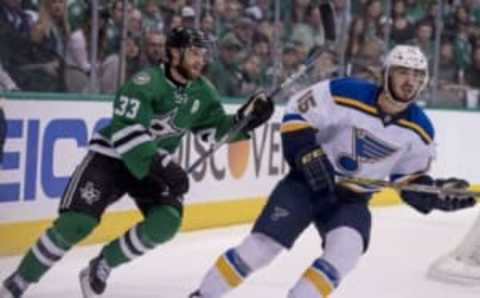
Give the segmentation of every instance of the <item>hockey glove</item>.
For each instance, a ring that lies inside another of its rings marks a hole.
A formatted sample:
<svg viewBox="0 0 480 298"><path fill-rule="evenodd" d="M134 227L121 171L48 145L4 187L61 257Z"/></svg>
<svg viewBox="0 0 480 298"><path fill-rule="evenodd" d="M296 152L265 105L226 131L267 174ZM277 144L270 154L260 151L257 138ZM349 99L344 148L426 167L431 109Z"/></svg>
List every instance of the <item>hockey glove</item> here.
<svg viewBox="0 0 480 298"><path fill-rule="evenodd" d="M267 121L271 116L274 110L273 100L269 97L262 91L251 96L246 103L241 106L236 113L234 117L235 124L236 123L240 122L244 119L248 119L248 121L244 127L242 131L247 133L252 130L258 127Z"/></svg>
<svg viewBox="0 0 480 298"><path fill-rule="evenodd" d="M297 156L295 163L295 167L302 172L310 188L315 192L320 192L327 191L330 193L334 191L334 169L323 150L320 146L317 145L301 152Z"/></svg>
<svg viewBox="0 0 480 298"><path fill-rule="evenodd" d="M151 168L150 173L151 178L157 181L161 184L166 184L167 186L166 195L170 195L175 197L179 197L183 195L188 191L189 187L189 183L188 176L185 170L174 161L172 159L170 155L166 154L157 154L154 158Z"/></svg>
<svg viewBox="0 0 480 298"><path fill-rule="evenodd" d="M475 197L456 195L446 195L434 193L428 193L419 191L403 190L400 195L405 202L417 210L422 213L427 214L434 209L445 211L454 211L474 206L476 203ZM434 186L445 189L450 189L463 190L469 188L469 183L464 180L455 178L441 179L434 180L429 176L423 175L411 182L413 183Z"/></svg>

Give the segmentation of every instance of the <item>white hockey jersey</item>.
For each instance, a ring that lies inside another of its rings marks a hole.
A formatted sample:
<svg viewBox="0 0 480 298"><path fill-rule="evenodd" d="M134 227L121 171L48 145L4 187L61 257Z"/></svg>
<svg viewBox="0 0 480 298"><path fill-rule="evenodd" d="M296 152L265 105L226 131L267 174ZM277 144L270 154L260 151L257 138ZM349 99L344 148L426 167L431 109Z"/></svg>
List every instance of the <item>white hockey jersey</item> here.
<svg viewBox="0 0 480 298"><path fill-rule="evenodd" d="M435 156L434 129L427 115L414 103L410 105L406 111L394 118L381 112L376 104L381 91L380 87L369 82L350 78L344 78L328 81L322 81L294 95L287 105L281 128L282 133L291 132L309 127L317 129L316 138L321 145L338 174L357 177L379 179L388 178L393 181L399 181L405 179L409 176L427 172ZM347 185L357 191L374 191L375 189L353 185Z"/></svg>

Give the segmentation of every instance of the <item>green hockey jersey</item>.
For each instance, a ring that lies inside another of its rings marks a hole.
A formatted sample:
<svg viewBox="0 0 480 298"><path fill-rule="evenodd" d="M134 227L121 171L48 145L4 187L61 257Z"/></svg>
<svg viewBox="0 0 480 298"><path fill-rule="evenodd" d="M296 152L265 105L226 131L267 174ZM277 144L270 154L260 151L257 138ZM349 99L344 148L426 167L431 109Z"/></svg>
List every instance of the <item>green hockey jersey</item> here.
<svg viewBox="0 0 480 298"><path fill-rule="evenodd" d="M166 77L164 67L154 67L140 72L120 88L116 95L113 106L113 117L110 124L94 135L91 140L89 149L96 152L112 157L122 159L132 174L140 179L148 174L153 156L158 152L173 153L180 144L182 137L189 131L201 136L217 140L230 130L233 125L233 115L227 115L221 104L220 99L214 87L206 78L202 77L189 83L184 87L177 86Z"/></svg>

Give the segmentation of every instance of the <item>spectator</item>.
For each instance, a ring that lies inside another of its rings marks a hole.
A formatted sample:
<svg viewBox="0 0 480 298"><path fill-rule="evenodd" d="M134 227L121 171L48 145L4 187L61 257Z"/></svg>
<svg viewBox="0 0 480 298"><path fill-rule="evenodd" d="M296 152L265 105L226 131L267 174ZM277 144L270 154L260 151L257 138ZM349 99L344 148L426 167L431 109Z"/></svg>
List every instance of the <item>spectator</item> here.
<svg viewBox="0 0 480 298"><path fill-rule="evenodd" d="M455 12L455 17L456 30L454 34L454 42L456 61L460 68L464 70L472 63L472 45L470 41L470 33L471 23L469 19L468 13L463 6L459 6Z"/></svg>
<svg viewBox="0 0 480 298"><path fill-rule="evenodd" d="M143 17L142 13L139 9L133 8L128 15L128 34L132 36L137 39L140 39L143 35L144 31L143 30Z"/></svg>
<svg viewBox="0 0 480 298"><path fill-rule="evenodd" d="M433 27L431 23L427 21L416 23L415 33L415 37L407 42L409 44L418 46L423 52L429 60L429 65L434 65L431 62L434 56L434 52L433 31Z"/></svg>
<svg viewBox="0 0 480 298"><path fill-rule="evenodd" d="M183 20L181 16L182 15L174 14L171 19L169 24L168 31L170 31L174 28L175 28L183 26Z"/></svg>
<svg viewBox="0 0 480 298"><path fill-rule="evenodd" d="M138 39L131 35L126 38L125 56L126 58L126 80L128 80L136 73L143 68L141 62L140 47L140 43Z"/></svg>
<svg viewBox="0 0 480 298"><path fill-rule="evenodd" d="M365 40L365 42L360 49L359 54L356 58L352 60L351 75L358 78L367 80L373 82L379 82L381 77L382 66L382 62L380 58L385 50L385 46L382 40L378 38L371 38Z"/></svg>
<svg viewBox="0 0 480 298"><path fill-rule="evenodd" d="M346 28L350 28L352 22L352 18L351 7L353 5L352 1L348 0L334 0L333 3L334 12L335 28L335 42L336 46L340 49L344 49L348 43L347 36L348 38ZM360 1L358 0L353 2Z"/></svg>
<svg viewBox="0 0 480 298"><path fill-rule="evenodd" d="M64 77L65 67L64 63L66 46L70 33L70 26L68 21L67 8L65 0L43 0L41 3L39 17L32 29L31 34L31 38L34 43L38 45L44 50L53 54L50 60L40 64L37 70L40 76L44 75L48 76L48 80L43 83L52 85L46 90L52 90L59 91L64 90ZM30 71L35 71L31 67Z"/></svg>
<svg viewBox="0 0 480 298"><path fill-rule="evenodd" d="M160 9L156 0L146 0L143 11L143 23L144 31L147 32L153 31L162 32L165 26L163 17L162 17Z"/></svg>
<svg viewBox="0 0 480 298"><path fill-rule="evenodd" d="M365 42L365 34L364 19L359 17L355 17L352 21L349 32L348 37L348 42L345 55L346 56L346 60L350 62L352 59L356 59L360 52L360 50L363 46Z"/></svg>
<svg viewBox="0 0 480 298"><path fill-rule="evenodd" d="M19 66L26 63L25 58L30 58L31 52L30 35L31 27L29 15L21 9L21 0L0 0L0 60L4 70L19 86L24 87L27 85L23 84L23 72L18 69Z"/></svg>
<svg viewBox="0 0 480 298"><path fill-rule="evenodd" d="M320 6L311 4L307 8L307 12L305 16L305 22L295 24L292 29L291 40L299 41L309 50L316 46L322 46L325 42L325 34L319 7Z"/></svg>
<svg viewBox="0 0 480 298"><path fill-rule="evenodd" d="M212 14L207 13L202 16L200 23L200 28L204 33L208 42L210 47L209 49L212 53L211 55L207 55L209 60L215 59L218 57L219 53L218 54L217 41L217 37L215 33L215 19Z"/></svg>
<svg viewBox="0 0 480 298"><path fill-rule="evenodd" d="M29 37L31 29L29 16L26 12L22 10L21 5L21 0L0 0L0 30L2 33L7 31L12 32L23 37Z"/></svg>
<svg viewBox="0 0 480 298"><path fill-rule="evenodd" d="M407 17L412 24L415 24L421 19L425 16L425 8L422 3L426 1L409 0L405 0L406 2L406 11Z"/></svg>
<svg viewBox="0 0 480 298"><path fill-rule="evenodd" d="M254 35L253 40L253 54L259 57L260 59L261 67L263 72L269 67L273 65L273 60L270 41L269 38L265 35L258 32Z"/></svg>
<svg viewBox="0 0 480 298"><path fill-rule="evenodd" d="M187 27L193 28L195 27L195 23L196 13L194 9L190 6L184 6L181 11L182 22L182 26Z"/></svg>
<svg viewBox="0 0 480 298"><path fill-rule="evenodd" d="M459 75L459 69L455 62L455 56L453 43L449 40L443 40L441 44L440 53L438 78L437 76L438 87L436 95L429 104L433 106L437 106L453 108L459 108L464 107L465 88L458 84Z"/></svg>
<svg viewBox="0 0 480 298"><path fill-rule="evenodd" d="M88 8L87 0L77 0L73 1L68 1L68 17L69 21L70 29L72 32L78 29L82 25L83 21L84 18Z"/></svg>
<svg viewBox="0 0 480 298"><path fill-rule="evenodd" d="M118 54L109 54L107 35L107 23L109 15L107 11L101 10L99 13L99 28L97 44L97 61L91 61L89 51L90 47L91 23L89 18L85 18L81 29L75 31L71 35L67 45L66 57L66 61L69 66L66 73L67 89L71 92L88 92L97 88L88 84L93 62L95 64L99 81L99 91L106 93L114 93L117 88L117 76L119 69L119 59Z"/></svg>
<svg viewBox="0 0 480 298"><path fill-rule="evenodd" d="M222 0L216 0L215 3L215 14L217 18L217 32L219 37L223 38L227 32L233 30L235 20L240 18L243 8L242 4L237 0L230 0L226 1Z"/></svg>
<svg viewBox="0 0 480 298"><path fill-rule="evenodd" d="M442 41L440 50L439 69L438 77L437 79L441 89L446 86L458 83L458 77L459 69L457 63L456 65L455 56L454 46L451 41L447 39Z"/></svg>
<svg viewBox="0 0 480 298"><path fill-rule="evenodd" d="M238 82L242 77L242 75L239 66L241 62L240 55L240 51L244 45L233 35L227 35L220 41L220 54L219 59L213 62L209 67L207 73L208 78L215 83L220 95L233 97L240 96L240 89L238 86Z"/></svg>
<svg viewBox="0 0 480 298"><path fill-rule="evenodd" d="M409 20L406 15L406 2L403 0L396 0L394 3L392 16L391 39L393 45L403 44L410 40L414 38L414 26Z"/></svg>
<svg viewBox="0 0 480 298"><path fill-rule="evenodd" d="M478 89L480 89L480 47L476 47L472 52L472 63L467 69L465 72L465 83L469 86Z"/></svg>
<svg viewBox="0 0 480 298"><path fill-rule="evenodd" d="M122 27L123 17L123 0L114 0L111 12L111 17L108 21L106 29L106 38L107 42L105 50L107 54L114 54L119 53L121 44L121 33L120 28ZM127 3L127 15L130 15L131 11L133 10L133 6L129 0Z"/></svg>
<svg viewBox="0 0 480 298"><path fill-rule="evenodd" d="M239 96L248 96L252 94L257 92L264 87L265 83L264 77L262 73L261 61L260 57L253 54L249 54L243 62L241 66L242 78L240 85L240 89Z"/></svg>
<svg viewBox="0 0 480 298"><path fill-rule="evenodd" d="M302 60L301 55L304 55L304 50L297 44L291 42L286 44L283 48L281 62L282 62L280 72L280 80L278 81L283 81L294 72L296 71L298 67ZM304 87L304 84L298 81L290 86L285 92L283 92L282 96L278 102L287 100L289 96L300 90ZM273 71L271 75L276 75Z"/></svg>
<svg viewBox="0 0 480 298"><path fill-rule="evenodd" d="M232 35L242 44L241 54L240 55L242 59L246 58L247 53L251 52L253 45L252 41L255 30L255 22L251 18L247 17L241 17L236 19L234 23L233 30L225 35L225 37Z"/></svg>
<svg viewBox="0 0 480 298"><path fill-rule="evenodd" d="M326 47L320 47L312 49L319 53L315 63L312 71L309 76L309 81L308 85L330 78L332 78L339 75L338 70L337 59L335 51L332 50Z"/></svg>
<svg viewBox="0 0 480 298"><path fill-rule="evenodd" d="M166 54L165 50L166 42L166 36L162 33L153 31L145 34L144 43L144 51L142 61L142 66L147 67L158 66L166 61Z"/></svg>
<svg viewBox="0 0 480 298"><path fill-rule="evenodd" d="M254 1L250 1L253 2L245 11L245 13L250 17L256 21L259 22L263 20L267 20L272 19L273 10L271 9L271 5L273 1L269 0L258 0Z"/></svg>
<svg viewBox="0 0 480 298"><path fill-rule="evenodd" d="M366 4L365 4L363 16L364 20L365 32L367 38L381 37L382 27L381 20L382 22L382 13L383 11L382 6L382 2L379 0L368 0Z"/></svg>

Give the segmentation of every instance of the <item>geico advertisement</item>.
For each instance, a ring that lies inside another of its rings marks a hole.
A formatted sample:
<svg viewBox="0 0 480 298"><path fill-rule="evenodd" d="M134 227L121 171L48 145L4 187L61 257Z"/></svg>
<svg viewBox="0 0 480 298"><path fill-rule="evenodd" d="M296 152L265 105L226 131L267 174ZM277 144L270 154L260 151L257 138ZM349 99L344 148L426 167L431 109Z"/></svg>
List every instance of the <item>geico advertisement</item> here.
<svg viewBox="0 0 480 298"><path fill-rule="evenodd" d="M111 113L111 102L47 101L23 100L6 102L5 111L7 117L8 127L3 167L0 171L0 221L25 220L52 217L55 213L60 198L71 174L86 153L89 140L93 132L108 124ZM281 111L277 111L268 124L257 129L250 140L222 146L218 151L195 169L190 175L191 189L185 200L189 202L234 199L250 197L266 196L287 167L282 157L278 121L281 116ZM209 149L209 145L199 141L189 134L176 154L178 162L187 168ZM129 200L124 198L119 203L114 205L112 209L124 209L134 206ZM237 106L227 106L227 110L234 112Z"/></svg>

